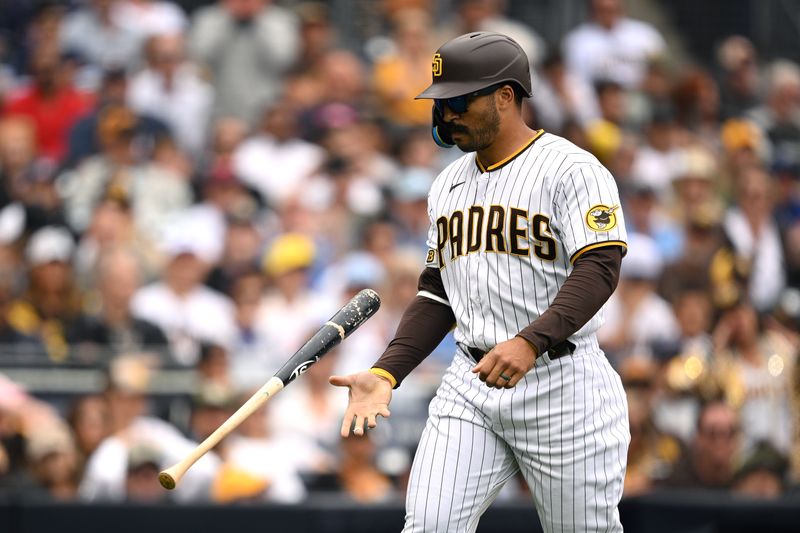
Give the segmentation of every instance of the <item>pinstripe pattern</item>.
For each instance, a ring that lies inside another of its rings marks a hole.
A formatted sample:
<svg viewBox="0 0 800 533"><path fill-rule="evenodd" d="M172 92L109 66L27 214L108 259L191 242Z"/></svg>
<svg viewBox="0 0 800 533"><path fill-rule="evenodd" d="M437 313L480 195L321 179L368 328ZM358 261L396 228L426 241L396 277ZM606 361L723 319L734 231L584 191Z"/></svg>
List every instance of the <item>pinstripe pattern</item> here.
<svg viewBox="0 0 800 533"><path fill-rule="evenodd" d="M506 480L520 469L529 486L545 532L622 532L617 507L621 496L628 442L627 405L620 379L601 352L580 354L551 361L546 355L538 359L535 367L513 391L489 389L468 371L474 363L459 350L447 371L429 411L429 417L412 468L408 491L405 533L474 532L480 516L492 502Z"/></svg>
<svg viewBox="0 0 800 533"><path fill-rule="evenodd" d="M529 374L511 390L488 389L470 370L475 362L459 348L429 408L429 417L413 463L406 504L406 532L475 532L479 519L508 478L521 471L530 488L545 532L621 531L617 506L621 496L628 442L627 407L621 382L600 350L594 333L603 322L600 312L569 339L577 346L574 355L553 360L542 354ZM548 309L572 268L572 260L593 246L625 243L626 235L615 181L594 157L560 137L546 133L505 165L482 173L473 154L467 154L447 167L432 185L428 206L431 228L428 238L430 268L440 268L447 299L457 321L456 341L486 350L514 336ZM480 212L480 247L469 253L469 208ZM602 218L589 216L599 205L616 216L616 225L601 226Z"/></svg>

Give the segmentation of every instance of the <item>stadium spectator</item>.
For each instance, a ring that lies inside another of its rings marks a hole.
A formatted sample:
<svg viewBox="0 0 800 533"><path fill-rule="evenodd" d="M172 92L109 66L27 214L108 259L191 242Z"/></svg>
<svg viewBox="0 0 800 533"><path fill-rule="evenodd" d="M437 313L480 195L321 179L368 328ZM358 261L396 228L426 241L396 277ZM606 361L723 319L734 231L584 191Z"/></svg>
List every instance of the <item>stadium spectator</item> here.
<svg viewBox="0 0 800 533"><path fill-rule="evenodd" d="M733 493L759 499L776 499L783 495L786 484L786 477L788 462L784 455L779 452L769 444L763 442L758 444L737 470L734 476Z"/></svg>
<svg viewBox="0 0 800 533"><path fill-rule="evenodd" d="M435 48L430 41L432 30L432 22L429 14L421 10L405 10L395 14L392 20L392 51L376 59L373 69L372 81L379 111L383 117L395 126L405 127L427 125L431 117L431 107L429 102L413 99L430 83L429 67L431 54Z"/></svg>
<svg viewBox="0 0 800 533"><path fill-rule="evenodd" d="M76 287L71 264L75 246L74 241L68 230L63 227L49 226L39 230L32 235L27 243L25 255L28 272L28 285L25 293L11 303L7 316L10 325L25 335L36 337L45 346L45 354L51 362L65 362L70 356L70 348L68 344L68 333L81 314L79 293Z"/></svg>
<svg viewBox="0 0 800 533"><path fill-rule="evenodd" d="M287 98L295 102L301 109L301 137L316 143L322 143L321 139L330 130L349 126L357 122L365 112L369 87L366 67L356 55L343 49L328 50L320 60L318 71L311 80L305 81L313 86L306 88L307 100L297 101L298 97L287 94Z"/></svg>
<svg viewBox="0 0 800 533"><path fill-rule="evenodd" d="M4 280L0 284L0 344L3 348L3 357L9 361L17 361L21 362L28 358L35 357L43 352L44 348L43 344L36 338L25 334L8 322L8 314L13 298L13 294L8 282Z"/></svg>
<svg viewBox="0 0 800 533"><path fill-rule="evenodd" d="M721 102L722 118L727 119L741 116L749 110L758 105L760 88L760 77L757 53L753 43L746 37L739 35L733 35L725 39L717 49L717 61L719 69L719 79Z"/></svg>
<svg viewBox="0 0 800 533"><path fill-rule="evenodd" d="M689 443L693 437L701 400L719 392L708 380L714 369L714 348L710 332L713 316L712 304L708 293L701 288L686 285L676 293L671 293L671 301L680 330L680 334L657 347L662 353L660 359L663 363L661 367L663 377L657 400L654 404L653 418L657 427L662 431L680 438L683 443Z"/></svg>
<svg viewBox="0 0 800 533"><path fill-rule="evenodd" d="M785 60L778 60L768 66L765 74L766 88L765 98L763 103L749 112L747 116L765 132L772 146L773 155L776 160L790 164L800 164L800 67L795 63Z"/></svg>
<svg viewBox="0 0 800 533"><path fill-rule="evenodd" d="M104 395L94 394L80 397L73 401L67 416L67 420L74 436L77 459L77 472L82 476L87 461L103 440L109 436L111 431L109 410Z"/></svg>
<svg viewBox="0 0 800 533"><path fill-rule="evenodd" d="M103 440L89 459L79 489L79 496L86 501L123 501L126 497L126 484L129 455L132 450L140 446L147 447L160 453L159 470L178 461L196 446L171 424L148 414L146 393L150 387L151 371L145 359L135 353L116 358L110 366L108 386L105 395L109 408L112 435ZM216 474L219 464L219 458L211 452L199 460L186 475L174 493L175 500L183 502L207 498L212 480Z"/></svg>
<svg viewBox="0 0 800 533"><path fill-rule="evenodd" d="M696 434L687 453L677 462L671 475L663 482L664 486L680 488L729 489L732 485L736 462L740 453L740 432L741 428L736 411L724 402L713 399L702 407L698 416Z"/></svg>
<svg viewBox="0 0 800 533"><path fill-rule="evenodd" d="M721 109L719 90L716 82L710 74L702 69L694 69L682 75L676 82L672 90L672 101L674 105L676 122L683 130L683 135L690 135L703 143L707 148L714 149L718 143Z"/></svg>
<svg viewBox="0 0 800 533"><path fill-rule="evenodd" d="M139 65L141 50L141 38L118 21L114 16L115 8L121 0L90 0L65 16L59 33L61 49L66 52L77 53L94 72L88 73L99 81L101 71L105 69Z"/></svg>
<svg viewBox="0 0 800 533"><path fill-rule="evenodd" d="M427 220L427 198L430 187L437 174L431 170L423 167L405 167L392 181L389 187L390 201L390 211L392 215L392 222L396 230L396 241L398 245L414 247L421 251L426 248L427 232L429 224Z"/></svg>
<svg viewBox="0 0 800 533"><path fill-rule="evenodd" d="M226 441L222 454L224 462L212 487L212 498L218 502L231 502L247 497L257 501L269 501L281 503L297 503L305 497L306 492L299 474L300 465L314 455L313 446L284 432L272 433L268 427L266 417L270 413L263 410L246 419ZM239 403L251 395L247 392Z"/></svg>
<svg viewBox="0 0 800 533"><path fill-rule="evenodd" d="M182 33L186 29L188 22L181 8L171 1L157 0L118 0L113 7L112 15L115 22L119 25L142 39L155 35L173 35Z"/></svg>
<svg viewBox="0 0 800 533"><path fill-rule="evenodd" d="M131 301L131 309L134 317L151 322L156 325L166 334L173 358L179 365L194 366L199 360L201 342L213 342L227 347L232 342L235 330L233 305L227 297L209 288L203 284L211 266L217 260L220 250L217 243L207 233L195 234L192 226L183 221L180 226L174 226L164 240L164 251L168 258L161 279L139 289Z"/></svg>
<svg viewBox="0 0 800 533"><path fill-rule="evenodd" d="M67 152L67 134L75 122L92 107L93 95L79 90L72 84L65 59L59 53L57 46L43 46L33 50L31 61L32 80L30 84L17 90L8 95L0 112L1 116L22 116L30 118L35 126L38 153L56 163L60 163Z"/></svg>
<svg viewBox="0 0 800 533"><path fill-rule="evenodd" d="M259 129L255 133L238 145L233 154L233 169L243 182L258 191L266 204L279 208L290 197L299 193L304 187L307 181L323 164L324 152L320 147L298 137L298 110L286 102L280 101L264 109Z"/></svg>
<svg viewBox="0 0 800 533"><path fill-rule="evenodd" d="M169 495L158 482L158 474L162 467L162 455L159 451L148 446L139 444L132 447L128 452L125 485L125 501L140 503L154 503L168 501Z"/></svg>
<svg viewBox="0 0 800 533"><path fill-rule="evenodd" d="M644 129L646 144L638 149L631 171L631 177L636 184L647 186L654 190L662 203L669 202L675 169L679 167L681 153L678 146L678 132L671 111L664 109L655 111L656 113L646 125Z"/></svg>
<svg viewBox="0 0 800 533"><path fill-rule="evenodd" d="M300 21L300 52L292 69L292 73L314 73L319 67L320 62L328 50L335 48L338 41L338 32L330 17L330 9L326 3L314 1L305 1L295 6L294 10Z"/></svg>
<svg viewBox="0 0 800 533"><path fill-rule="evenodd" d="M559 133L564 131L565 125L572 120L585 127L600 117L597 101L596 94L592 85L585 80L568 71L560 52L554 51L544 60L540 67L541 76L535 77L536 87L533 92L532 101L536 111L537 125L548 131Z"/></svg>
<svg viewBox="0 0 800 533"><path fill-rule="evenodd" d="M265 231L257 225L256 221L250 220L247 215L256 215L249 208L240 214L232 213L227 216L223 250L220 258L206 281L208 286L234 298L235 287L241 276L258 275L259 261L261 257ZM259 295L262 291L257 289L255 296Z"/></svg>
<svg viewBox="0 0 800 533"><path fill-rule="evenodd" d="M102 72L94 108L84 115L74 124L69 133L68 150L64 165L70 168L77 166L86 158L96 155L101 151L98 124L106 108L125 106L128 89L128 76L123 68L119 66L110 66ZM160 139L171 135L169 129L165 123L149 115L137 114L135 125L134 140L135 145L145 154L151 154L156 143Z"/></svg>
<svg viewBox="0 0 800 533"><path fill-rule="evenodd" d="M77 494L77 459L74 442L70 433L66 427L60 425L36 431L26 442L26 455L32 476L41 492L41 496L47 500L73 500Z"/></svg>
<svg viewBox="0 0 800 533"><path fill-rule="evenodd" d="M214 96L213 88L203 77L196 66L186 61L183 36L176 34L162 34L150 37L144 44L144 56L146 60L146 67L132 76L126 96L128 104L138 113L158 118L168 125L181 149L194 157L202 153L209 129L210 119Z"/></svg>
<svg viewBox="0 0 800 533"><path fill-rule="evenodd" d="M200 443L211 435L239 406L236 402L237 398L230 388L214 383L201 383L197 392L192 399L192 411L189 426L189 436ZM224 448L224 442L219 444Z"/></svg>
<svg viewBox="0 0 800 533"><path fill-rule="evenodd" d="M749 265L748 288L749 299L758 310L764 312L771 310L776 304L786 282L783 251L780 235L772 214L773 202L773 183L771 177L764 171L756 167L742 170L736 185L736 203L726 212L723 224L726 235L730 242L732 250L737 259Z"/></svg>
<svg viewBox="0 0 800 533"><path fill-rule="evenodd" d="M69 340L76 345L84 362L103 363L121 353L150 353L159 357L163 362L168 363L171 359L167 350L167 338L159 327L147 321L132 316L130 306L132 298L141 285L141 269L137 257L130 250L116 249L107 252L99 258L95 271L97 303L93 313L87 313L73 325L69 334Z"/></svg>
<svg viewBox="0 0 800 533"><path fill-rule="evenodd" d="M582 24L568 33L563 40L564 55L569 70L591 83L604 79L613 80L628 89L636 89L644 78L648 61L664 53L666 46L663 38L657 30L648 23L630 18L625 16L621 0L592 0L590 5L591 21Z"/></svg>
<svg viewBox="0 0 800 533"><path fill-rule="evenodd" d="M54 181L55 166L49 159L38 157L35 146L34 127L31 121L24 117L10 117L0 120L0 242L10 244L19 240L25 232L33 232L45 226L65 224L63 209Z"/></svg>
<svg viewBox="0 0 800 533"><path fill-rule="evenodd" d="M96 288L96 269L99 261L104 255L122 250L134 256L141 270L140 274L143 281L152 280L163 265L163 258L155 243L136 229L130 205L126 201L111 198L104 200L94 209L89 227L82 235L79 242L74 263L79 284L85 290Z"/></svg>
<svg viewBox="0 0 800 533"><path fill-rule="evenodd" d="M374 440L371 434L366 434L363 438L353 439L340 439L341 458L338 473L338 479L341 489L345 495L354 501L364 504L374 504L388 501L397 496L391 479L375 466L375 448Z"/></svg>
<svg viewBox="0 0 800 533"><path fill-rule="evenodd" d="M673 161L672 188L674 192L674 200L669 205L672 217L678 220L698 222L722 216L724 205L717 192L718 184L717 177L718 165L712 153L706 149L699 146L688 146L680 151Z"/></svg>
<svg viewBox="0 0 800 533"><path fill-rule="evenodd" d="M718 323L714 335L717 363L715 375L728 402L740 410L742 423L742 441L745 452L750 452L758 441L766 441L783 453L788 453L793 432L793 422L790 409L790 371L797 357L796 350L780 333L766 329L763 322L752 305L745 301L724 314Z"/></svg>
<svg viewBox="0 0 800 533"><path fill-rule="evenodd" d="M650 409L651 403L636 388L631 380L636 376L630 375L625 383L628 394L629 418L631 439L628 451L628 459L623 492L624 496L633 496L648 492L670 475L674 464L681 455L680 443L673 437L662 433L654 426ZM645 387L652 387L650 381ZM651 383L654 376L650 376Z"/></svg>
<svg viewBox="0 0 800 533"><path fill-rule="evenodd" d="M547 51L545 42L534 30L523 21L506 16L504 12L509 4L504 0L457 0L458 10L454 28L449 29L453 36L476 31L488 31L506 34L518 42L530 60L532 67L538 65L545 56Z"/></svg>
<svg viewBox="0 0 800 533"><path fill-rule="evenodd" d="M630 232L642 234L652 238L665 262L674 261L681 252L684 244L682 233L668 214L660 201L656 191L650 184L633 181L627 188L624 204L626 229Z"/></svg>
<svg viewBox="0 0 800 533"><path fill-rule="evenodd" d="M622 267L618 287L604 308L606 321L598 332L598 339L611 359L618 362L631 354L653 355L653 348L656 343L676 338L678 331L678 326L669 303L662 299L656 292L656 283L663 269L663 261L653 240L646 236L638 234L631 234L628 243L628 253Z"/></svg>
<svg viewBox="0 0 800 533"><path fill-rule="evenodd" d="M199 359L196 365L197 375L203 386L213 386L221 388L231 388L230 366L229 361L230 357L228 351L225 347L218 344L206 343L202 343L200 347L200 352Z"/></svg>
<svg viewBox="0 0 800 533"><path fill-rule="evenodd" d="M224 1L220 0L217 4L201 8L194 14L189 35L190 54L193 59L207 68L211 74L216 93L213 117L233 116L251 123L259 110L279 97L284 75L294 63L299 53L298 23L293 14L269 0L246 0Z"/></svg>
<svg viewBox="0 0 800 533"><path fill-rule="evenodd" d="M150 240L158 240L168 219L191 203L191 194L185 177L146 159L142 160L137 152L136 135L137 116L127 107L115 106L104 109L98 123L98 134L102 152L85 160L75 169L64 173L60 177L67 218L72 229L80 233L86 231L95 208L105 199L113 199L130 204L137 230Z"/></svg>
<svg viewBox="0 0 800 533"><path fill-rule="evenodd" d="M270 340L272 347L270 351L271 367L277 369L287 354L294 353L322 323L330 317L335 309L335 303L330 301L323 295L315 293L310 286L309 271L316 258L316 248L313 241L307 236L299 234L284 234L275 239L269 246L263 258L263 271L269 285L260 302L255 317L255 329L258 334Z"/></svg>
<svg viewBox="0 0 800 533"><path fill-rule="evenodd" d="M256 321L257 313L264 289L264 282L263 275L256 269L243 273L233 279L229 292L235 307L235 320L237 328L237 334L231 352L231 373L233 382L237 388L251 388L265 382L277 369L277 359L272 356L270 339L262 334L256 327Z"/></svg>

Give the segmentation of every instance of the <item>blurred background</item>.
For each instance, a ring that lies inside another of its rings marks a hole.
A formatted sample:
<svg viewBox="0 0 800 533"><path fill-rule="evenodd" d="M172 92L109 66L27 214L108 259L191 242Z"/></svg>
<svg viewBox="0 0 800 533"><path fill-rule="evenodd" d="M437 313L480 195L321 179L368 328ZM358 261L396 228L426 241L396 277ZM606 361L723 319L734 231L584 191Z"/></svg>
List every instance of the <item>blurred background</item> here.
<svg viewBox="0 0 800 533"><path fill-rule="evenodd" d="M430 102L411 99L430 82L430 57L444 40L472 30L507 32L524 47L533 65L534 96L524 104L529 124L566 137L594 154L613 172L620 190L630 242L618 289L606 306L600 342L627 386L632 436L622 513L629 531L690 531L684 520L720 531L752 531L748 519L777 520L768 530L799 530L797 511L790 513L800 474L800 173L800 0L331 0L324 2L252 0L5 0L0 3L0 531L49 531L59 516L98 520L112 509L120 524L138 520L164 523L189 508L211 524L215 516L316 517L314 526L294 526L297 531L360 531L399 530L408 471L428 407L455 346L449 337L394 394L391 418L362 439L341 440L337 434L347 392L327 385L327 376L369 368L391 337L424 265L427 190L439 171L462 153L440 149L430 140ZM161 490L155 475L208 435L345 301L365 286L377 289L384 301L379 313L193 468L175 492ZM536 531L532 499L523 482L510 482L487 516L502 516L503 531Z"/></svg>

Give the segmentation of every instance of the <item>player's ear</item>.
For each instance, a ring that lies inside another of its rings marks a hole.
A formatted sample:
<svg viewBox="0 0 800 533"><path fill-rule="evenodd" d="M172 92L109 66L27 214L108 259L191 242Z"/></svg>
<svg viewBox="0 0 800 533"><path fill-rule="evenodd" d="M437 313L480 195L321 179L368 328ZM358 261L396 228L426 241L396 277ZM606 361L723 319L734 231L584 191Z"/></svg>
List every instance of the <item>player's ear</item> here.
<svg viewBox="0 0 800 533"><path fill-rule="evenodd" d="M495 92L495 100L499 110L503 110L509 108L516 107L515 102L515 91L511 85L504 85Z"/></svg>

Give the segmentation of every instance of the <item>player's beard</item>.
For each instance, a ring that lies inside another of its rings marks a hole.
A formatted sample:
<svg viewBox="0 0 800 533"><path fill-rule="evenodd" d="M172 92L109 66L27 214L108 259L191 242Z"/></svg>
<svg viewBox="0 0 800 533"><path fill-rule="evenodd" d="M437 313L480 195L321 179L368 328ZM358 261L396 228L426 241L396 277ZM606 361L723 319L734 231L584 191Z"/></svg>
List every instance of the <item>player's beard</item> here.
<svg viewBox="0 0 800 533"><path fill-rule="evenodd" d="M500 128L500 116L495 104L493 93L492 100L487 112L483 116L476 120L477 124L473 127L468 128L461 125L455 125L451 126L451 133L463 133L458 140L453 139L459 149L465 152L473 152L482 150L489 147L494 141Z"/></svg>

